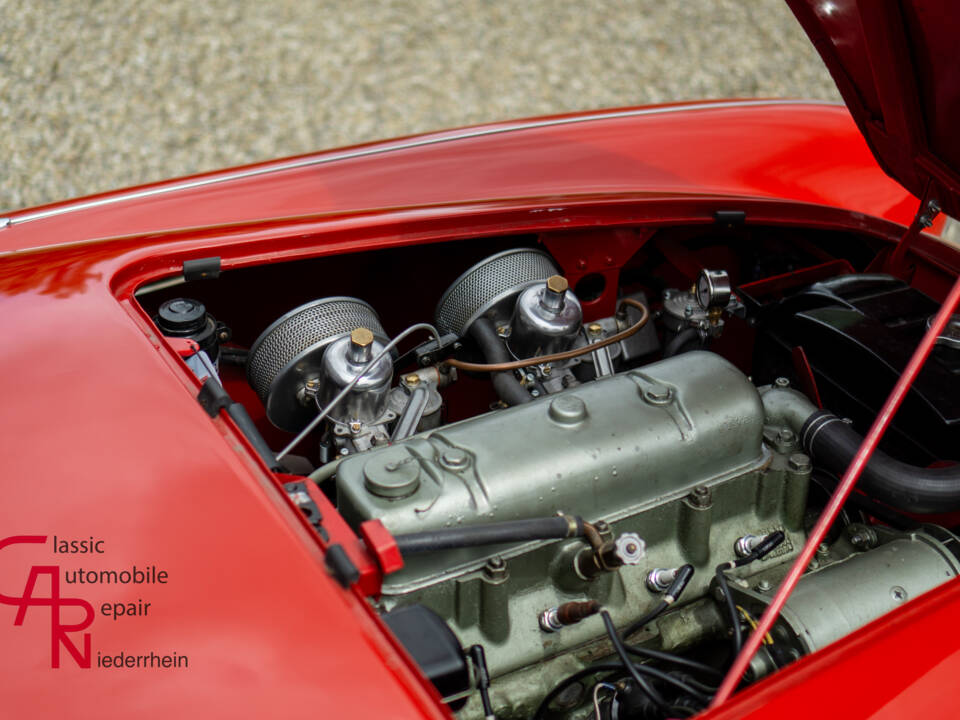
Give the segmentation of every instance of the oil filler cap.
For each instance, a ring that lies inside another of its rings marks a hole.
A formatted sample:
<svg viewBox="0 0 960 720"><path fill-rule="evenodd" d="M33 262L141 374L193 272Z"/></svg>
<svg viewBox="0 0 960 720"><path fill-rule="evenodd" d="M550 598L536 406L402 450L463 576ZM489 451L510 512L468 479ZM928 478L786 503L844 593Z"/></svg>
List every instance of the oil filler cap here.
<svg viewBox="0 0 960 720"><path fill-rule="evenodd" d="M392 499L406 497L416 492L420 484L420 468L417 459L402 448L391 448L369 459L364 466L364 483L367 491L376 496Z"/></svg>

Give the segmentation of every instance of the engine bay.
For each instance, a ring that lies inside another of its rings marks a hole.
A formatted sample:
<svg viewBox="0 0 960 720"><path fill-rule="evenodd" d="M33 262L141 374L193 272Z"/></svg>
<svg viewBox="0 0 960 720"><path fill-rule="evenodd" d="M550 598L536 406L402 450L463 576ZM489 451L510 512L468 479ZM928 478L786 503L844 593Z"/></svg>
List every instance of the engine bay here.
<svg viewBox="0 0 960 720"><path fill-rule="evenodd" d="M878 271L874 240L836 231L746 226L725 217L717 227L595 230L449 241L240 268L211 279L149 287L137 299L213 397L232 397L233 418L272 469L322 494L357 536L384 538L398 556L369 601L458 718L660 718L693 716L706 707L729 665L767 605L939 305L915 283ZM960 573L960 471L956 465L960 436L960 317L953 317L858 486L749 667L750 684L831 643Z"/></svg>

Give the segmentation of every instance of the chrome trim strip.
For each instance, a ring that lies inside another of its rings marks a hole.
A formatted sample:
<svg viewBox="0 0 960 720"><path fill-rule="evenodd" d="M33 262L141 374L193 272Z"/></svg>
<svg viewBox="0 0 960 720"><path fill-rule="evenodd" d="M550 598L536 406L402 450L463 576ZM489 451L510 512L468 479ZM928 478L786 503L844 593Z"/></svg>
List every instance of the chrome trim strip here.
<svg viewBox="0 0 960 720"><path fill-rule="evenodd" d="M321 157L305 158L267 167L253 168L215 177L191 180L163 187L146 189L112 197L82 202L64 207L27 213L16 217L6 218L6 224L0 223L0 229L10 225L17 225L81 210L190 189L284 171L350 159L358 158L461 140L532 129L647 115L667 114L695 110L709 110L756 106L795 105L819 105L844 107L843 103L817 100L785 99L781 100L744 100L689 104L658 108L650 108L602 113L580 117L551 119L510 126L472 130L457 135L427 138L403 142L387 147L376 147L328 154Z"/></svg>

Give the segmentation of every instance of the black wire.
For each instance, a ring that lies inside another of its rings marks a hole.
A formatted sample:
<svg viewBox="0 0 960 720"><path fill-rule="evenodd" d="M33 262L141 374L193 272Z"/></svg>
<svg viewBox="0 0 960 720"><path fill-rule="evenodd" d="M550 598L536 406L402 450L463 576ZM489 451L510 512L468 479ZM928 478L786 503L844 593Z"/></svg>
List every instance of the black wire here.
<svg viewBox="0 0 960 720"><path fill-rule="evenodd" d="M722 679L724 675L722 672L708 665L687 658L663 651L655 650L639 646L635 646L624 643L626 650L633 655L675 664L705 673L717 678Z"/></svg>
<svg viewBox="0 0 960 720"><path fill-rule="evenodd" d="M484 649L481 645L477 644L470 647L469 652L475 664L477 675L477 684L486 719L494 717L494 713L489 692L490 683L489 678L489 672L486 661Z"/></svg>
<svg viewBox="0 0 960 720"><path fill-rule="evenodd" d="M546 714L549 704L561 693L568 687L583 678L601 672L609 672L622 673L624 667L619 663L601 663L583 669L574 673L559 683L542 701L533 717L536 720L543 720Z"/></svg>
<svg viewBox="0 0 960 720"><path fill-rule="evenodd" d="M667 703L647 679L642 676L635 665L630 659L611 617L605 609L601 614L606 630L612 644L624 667L639 687L657 706L664 710L668 709Z"/></svg>
<svg viewBox="0 0 960 720"><path fill-rule="evenodd" d="M733 633L732 640L734 658L738 655L742 646L742 632L740 622L740 618L726 577L724 573L725 566L721 565L716 568L716 573L717 581L725 602L730 619Z"/></svg>

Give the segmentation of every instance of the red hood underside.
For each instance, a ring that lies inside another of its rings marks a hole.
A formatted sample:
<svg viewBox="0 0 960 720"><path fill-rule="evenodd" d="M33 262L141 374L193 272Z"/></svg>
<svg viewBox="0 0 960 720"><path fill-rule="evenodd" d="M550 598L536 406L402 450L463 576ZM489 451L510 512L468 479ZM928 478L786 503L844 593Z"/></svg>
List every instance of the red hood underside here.
<svg viewBox="0 0 960 720"><path fill-rule="evenodd" d="M952 122L960 116L960 56L956 49L960 14L951 0L786 0L826 64L858 126L883 169L917 197L929 197L954 218L960 216L960 139Z"/></svg>

